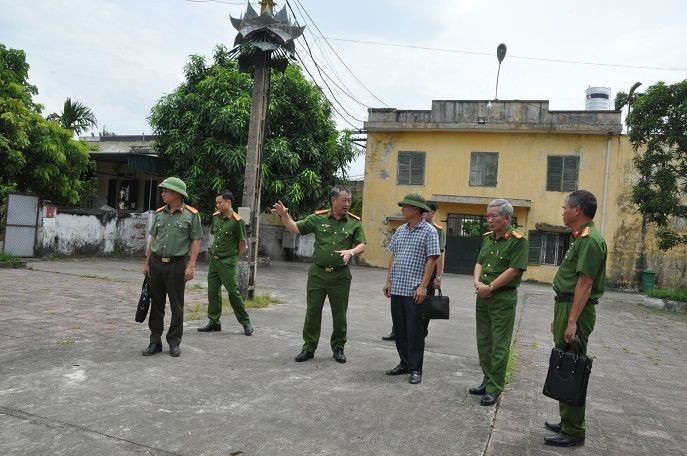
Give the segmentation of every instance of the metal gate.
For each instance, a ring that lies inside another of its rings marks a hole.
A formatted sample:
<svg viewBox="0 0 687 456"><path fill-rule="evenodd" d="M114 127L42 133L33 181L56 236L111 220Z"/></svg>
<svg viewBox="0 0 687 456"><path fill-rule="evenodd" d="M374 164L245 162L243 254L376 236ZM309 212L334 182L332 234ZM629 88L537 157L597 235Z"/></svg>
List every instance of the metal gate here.
<svg viewBox="0 0 687 456"><path fill-rule="evenodd" d="M8 198L7 219L5 233L4 252L19 257L33 257L39 218L39 197L31 195L16 193L9 193Z"/></svg>

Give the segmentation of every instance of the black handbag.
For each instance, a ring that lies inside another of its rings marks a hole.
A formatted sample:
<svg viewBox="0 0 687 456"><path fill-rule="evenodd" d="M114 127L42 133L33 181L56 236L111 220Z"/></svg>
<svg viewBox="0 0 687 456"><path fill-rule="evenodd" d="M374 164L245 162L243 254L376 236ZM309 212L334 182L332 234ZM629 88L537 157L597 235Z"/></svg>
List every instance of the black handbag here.
<svg viewBox="0 0 687 456"><path fill-rule="evenodd" d="M147 276L145 276L142 287L135 316L135 321L139 323L145 321L149 310L150 304L151 299L147 281Z"/></svg>
<svg viewBox="0 0 687 456"><path fill-rule="evenodd" d="M424 307L423 312L423 317L426 319L449 319L449 297L442 295L441 287L435 290L439 293L433 296L426 297L423 304Z"/></svg>
<svg viewBox="0 0 687 456"><path fill-rule="evenodd" d="M548 373L543 390L543 394L551 398L569 405L579 407L585 405L587 388L593 360L582 353L580 339L576 336L572 344L566 344L565 349L553 348L550 356Z"/></svg>

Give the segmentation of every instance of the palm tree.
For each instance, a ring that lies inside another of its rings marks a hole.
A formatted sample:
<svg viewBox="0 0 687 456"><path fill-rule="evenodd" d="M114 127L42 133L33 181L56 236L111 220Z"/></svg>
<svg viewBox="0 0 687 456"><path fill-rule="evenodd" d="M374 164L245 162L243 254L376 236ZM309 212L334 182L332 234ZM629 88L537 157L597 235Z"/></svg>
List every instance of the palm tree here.
<svg viewBox="0 0 687 456"><path fill-rule="evenodd" d="M63 111L59 114L55 113L49 115L46 119L58 122L63 127L72 130L77 136L87 131L88 129L97 127L97 120L91 109L86 106L82 103L78 101L73 101L68 97L64 103Z"/></svg>

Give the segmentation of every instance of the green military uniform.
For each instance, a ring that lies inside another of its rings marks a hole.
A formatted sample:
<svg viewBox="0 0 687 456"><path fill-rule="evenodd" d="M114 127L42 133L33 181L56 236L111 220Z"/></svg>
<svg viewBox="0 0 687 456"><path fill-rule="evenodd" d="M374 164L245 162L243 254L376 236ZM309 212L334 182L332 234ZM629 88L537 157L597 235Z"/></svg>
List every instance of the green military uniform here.
<svg viewBox="0 0 687 456"><path fill-rule="evenodd" d="M346 316L351 279L350 271L337 250L349 250L357 245L366 243L360 218L350 213L340 219L336 219L330 210L321 210L295 223L302 235L315 233L314 253L313 257L314 261L308 272L307 289L307 307L303 331L304 350L314 354L320 338L322 310L325 299L328 295L332 314L333 328L331 339L332 351L345 347L347 327Z"/></svg>
<svg viewBox="0 0 687 456"><path fill-rule="evenodd" d="M510 267L522 271L506 285L494 290L490 299L476 298L476 334L479 359L484 376L482 383L485 387L487 393L499 395L505 387L505 377L511 343L517 303L517 291L523 271L527 269L528 249L528 241L510 226L505 234L497 239L492 231L485 233L482 246L476 263L483 265L479 281L488 285Z"/></svg>
<svg viewBox="0 0 687 456"><path fill-rule="evenodd" d="M557 295L554 311L554 342L556 346L561 348L565 346L564 333L568 323L568 317L573 305L572 300L578 280L578 275L582 273L592 278L593 282L589 300L577 320L577 334L581 342L582 348L586 354L588 338L595 326L596 316L595 304L604 293L607 246L601 234L592 221L581 226L579 232L574 232L572 241L554 279L553 288ZM575 407L560 403L561 428L564 433L573 436L585 436L585 407Z"/></svg>
<svg viewBox="0 0 687 456"><path fill-rule="evenodd" d="M222 305L221 288L223 284L227 290L230 304L238 321L245 327L250 325L250 319L245 309L244 303L238 289L236 268L239 243L246 240L246 232L245 223L236 212L232 211L229 217L225 217L220 211L213 213L211 228L211 233L214 237L208 271L208 316L211 325L220 325L220 320Z"/></svg>
<svg viewBox="0 0 687 456"><path fill-rule="evenodd" d="M157 209L154 221L148 233L155 238L152 248L152 255L149 272L148 283L151 296L151 307L149 320L150 336L150 343L160 344L164 326L163 322L166 296L169 296L172 318L166 338L171 345L180 343L183 331L183 316L186 258L189 254L192 241L202 239L203 233L198 212L194 207L183 204L176 210L171 213L167 205Z"/></svg>

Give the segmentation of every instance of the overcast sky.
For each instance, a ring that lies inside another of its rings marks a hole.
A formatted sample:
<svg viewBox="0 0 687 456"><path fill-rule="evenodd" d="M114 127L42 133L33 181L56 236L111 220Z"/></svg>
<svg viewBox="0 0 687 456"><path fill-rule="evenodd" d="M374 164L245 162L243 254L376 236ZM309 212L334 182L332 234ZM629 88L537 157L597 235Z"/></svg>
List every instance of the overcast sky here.
<svg viewBox="0 0 687 456"><path fill-rule="evenodd" d="M583 110L587 86L609 86L613 92L626 91L638 80L646 87L661 80L670 84L687 78L687 4L684 0L662 1L609 0L594 2L549 1L375 0L288 0L300 25L308 25L305 38L341 106L334 105L343 115L336 120L341 128L361 127L368 106L407 109L429 109L433 99L494 99L497 67L496 46L502 42L508 45L508 54L501 68L498 99L548 99L552 110ZM93 109L101 128L119 134L136 134L151 131L146 119L154 102L183 82L183 68L191 54L202 54L211 62L212 49L219 43L232 47L236 32L230 24L229 16L239 17L245 9L246 2L221 0L0 0L0 42L11 48L24 49L30 66L30 81L39 88L37 100L45 106L45 114L61 110L65 98L77 99ZM301 41L297 50L329 97L328 92ZM362 159L349 170L353 177L363 177ZM343 94L331 80L344 89Z"/></svg>

